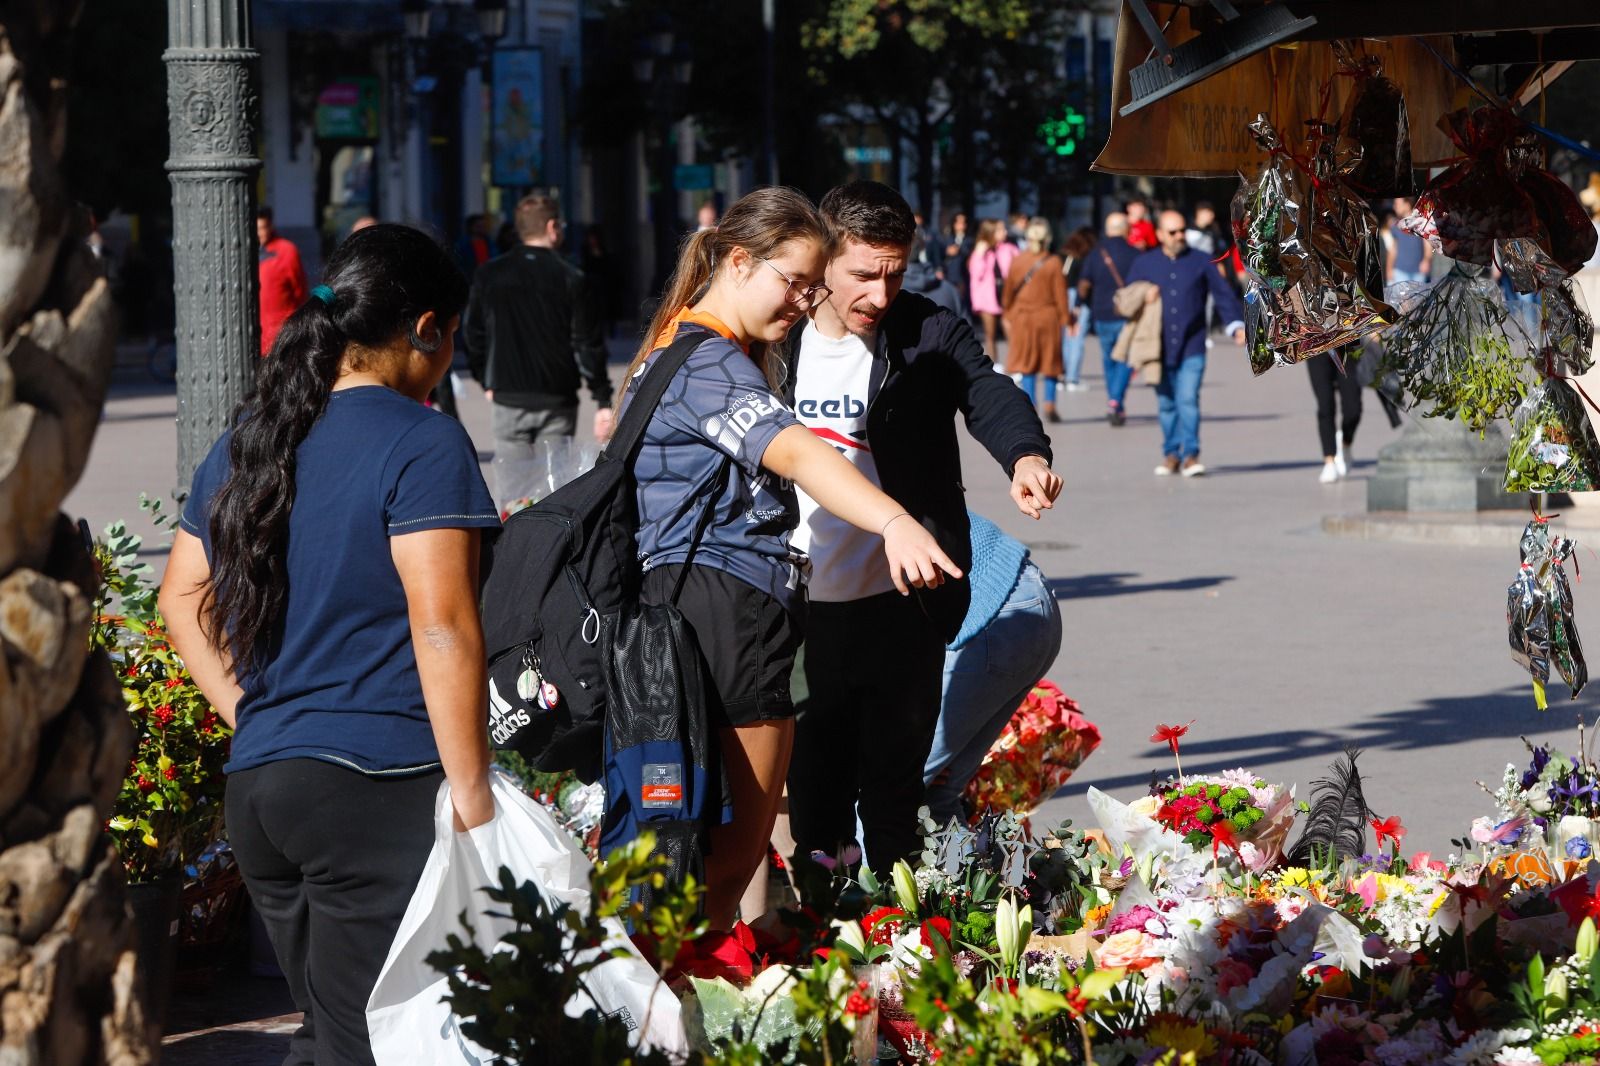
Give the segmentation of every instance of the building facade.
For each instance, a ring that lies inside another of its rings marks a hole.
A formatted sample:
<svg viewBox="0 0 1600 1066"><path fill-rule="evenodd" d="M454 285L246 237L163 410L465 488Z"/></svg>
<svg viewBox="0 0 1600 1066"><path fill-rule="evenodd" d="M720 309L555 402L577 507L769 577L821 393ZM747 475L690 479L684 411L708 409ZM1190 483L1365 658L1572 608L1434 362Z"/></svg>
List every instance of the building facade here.
<svg viewBox="0 0 1600 1066"><path fill-rule="evenodd" d="M258 201L273 208L278 229L299 245L311 269L363 216L422 225L449 243L461 238L465 216L487 212L504 219L516 198L530 188L548 188L572 203L581 169L569 118L581 79L582 0L509 0L500 37L486 37L471 3L412 0L257 0L253 6L257 46L261 54L261 178Z"/></svg>

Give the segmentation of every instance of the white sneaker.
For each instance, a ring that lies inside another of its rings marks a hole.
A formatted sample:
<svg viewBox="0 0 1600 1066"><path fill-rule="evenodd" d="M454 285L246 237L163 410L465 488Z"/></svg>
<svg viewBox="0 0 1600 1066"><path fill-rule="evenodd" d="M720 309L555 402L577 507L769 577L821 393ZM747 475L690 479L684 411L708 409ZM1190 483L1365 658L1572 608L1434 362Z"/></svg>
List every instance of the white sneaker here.
<svg viewBox="0 0 1600 1066"><path fill-rule="evenodd" d="M1175 461L1168 461L1154 468L1153 473L1157 476L1165 477L1174 475L1179 471Z"/></svg>
<svg viewBox="0 0 1600 1066"><path fill-rule="evenodd" d="M1188 478L1203 476L1206 472L1206 467L1201 463L1197 457L1194 457L1184 463L1181 468L1181 473L1183 477Z"/></svg>
<svg viewBox="0 0 1600 1066"><path fill-rule="evenodd" d="M1322 484L1332 484L1339 480L1341 474L1337 467L1337 463L1325 463L1319 476L1319 482Z"/></svg>
<svg viewBox="0 0 1600 1066"><path fill-rule="evenodd" d="M1341 478L1347 476L1348 470L1343 440L1341 436L1338 442L1333 465L1337 472L1337 476Z"/></svg>

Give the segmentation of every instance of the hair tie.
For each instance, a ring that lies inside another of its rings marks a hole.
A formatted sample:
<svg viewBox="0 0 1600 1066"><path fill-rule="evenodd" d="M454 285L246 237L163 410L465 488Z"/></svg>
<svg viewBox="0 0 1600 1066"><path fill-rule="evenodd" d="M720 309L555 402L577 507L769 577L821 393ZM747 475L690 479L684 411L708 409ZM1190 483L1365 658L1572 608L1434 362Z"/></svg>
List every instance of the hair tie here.
<svg viewBox="0 0 1600 1066"><path fill-rule="evenodd" d="M310 296L322 303L325 307L330 309L335 305L336 295L333 289L326 285L317 285L310 291Z"/></svg>

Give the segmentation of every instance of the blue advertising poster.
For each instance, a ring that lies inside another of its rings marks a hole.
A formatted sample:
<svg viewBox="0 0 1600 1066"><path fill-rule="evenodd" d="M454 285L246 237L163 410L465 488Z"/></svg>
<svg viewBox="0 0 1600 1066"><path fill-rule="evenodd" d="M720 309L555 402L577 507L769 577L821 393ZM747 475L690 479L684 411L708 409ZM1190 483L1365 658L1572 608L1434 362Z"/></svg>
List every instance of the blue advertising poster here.
<svg viewBox="0 0 1600 1066"><path fill-rule="evenodd" d="M516 187L543 184L543 145L544 127L542 50L538 47L497 49L494 53L492 72L492 183L497 186Z"/></svg>

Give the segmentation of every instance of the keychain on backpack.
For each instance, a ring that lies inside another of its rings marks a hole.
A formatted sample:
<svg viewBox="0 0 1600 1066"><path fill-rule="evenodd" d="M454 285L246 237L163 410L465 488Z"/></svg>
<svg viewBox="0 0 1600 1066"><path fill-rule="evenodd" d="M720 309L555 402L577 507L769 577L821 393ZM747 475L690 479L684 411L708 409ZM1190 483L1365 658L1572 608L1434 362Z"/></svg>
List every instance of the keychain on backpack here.
<svg viewBox="0 0 1600 1066"><path fill-rule="evenodd" d="M530 645L526 650L523 657L523 670L517 677L516 690L519 697L528 704L538 702L542 709L549 710L539 698L546 683L541 671L539 658Z"/></svg>
<svg viewBox="0 0 1600 1066"><path fill-rule="evenodd" d="M560 693L554 684L547 680L542 680L538 687L537 701L540 708L546 711L552 711L560 704Z"/></svg>

